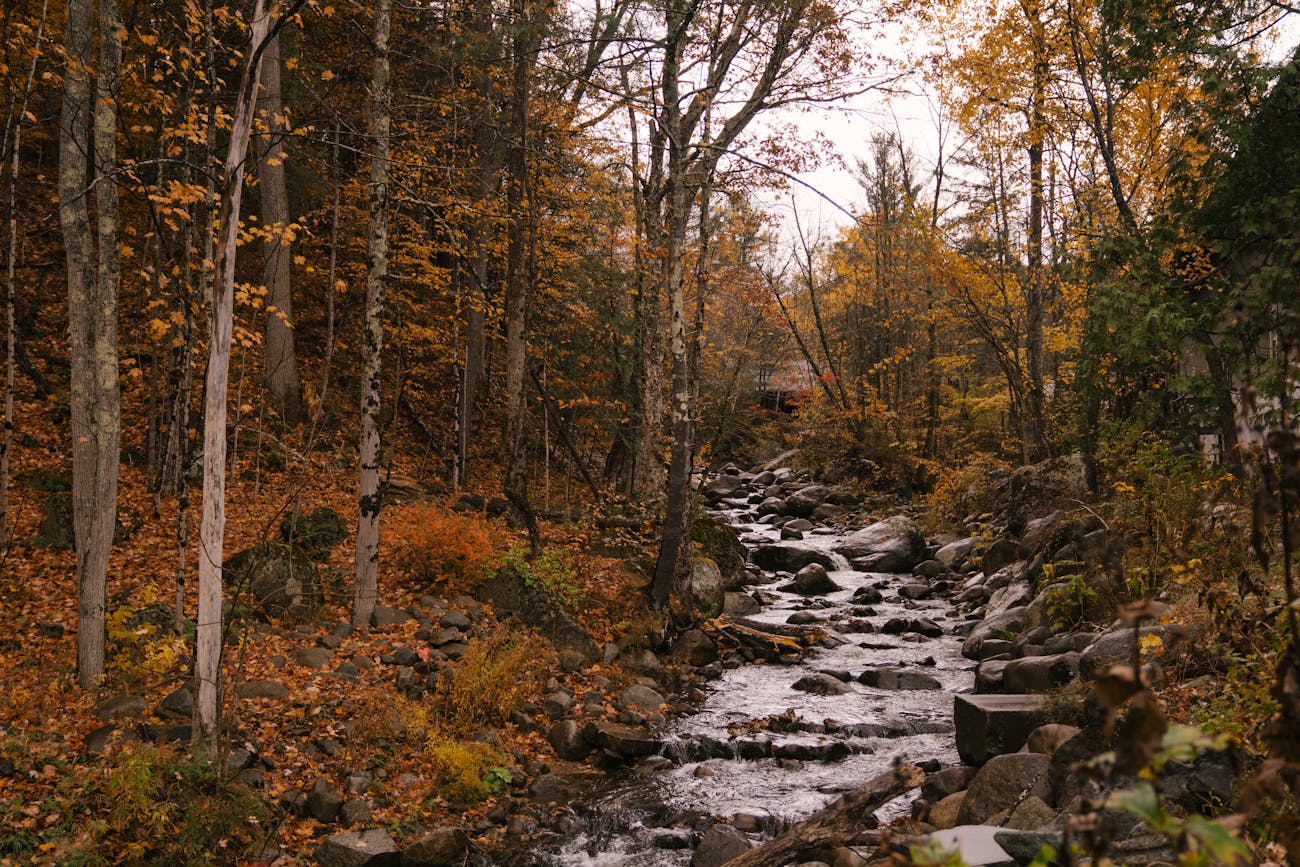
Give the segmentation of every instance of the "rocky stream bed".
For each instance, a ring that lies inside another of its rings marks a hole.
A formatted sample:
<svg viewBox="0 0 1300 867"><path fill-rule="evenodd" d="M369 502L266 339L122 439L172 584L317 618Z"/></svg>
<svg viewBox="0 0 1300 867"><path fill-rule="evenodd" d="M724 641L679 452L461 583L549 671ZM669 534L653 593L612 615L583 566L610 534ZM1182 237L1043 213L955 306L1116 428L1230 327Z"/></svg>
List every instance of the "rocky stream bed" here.
<svg viewBox="0 0 1300 867"><path fill-rule="evenodd" d="M1099 628L1063 625L1084 622L1043 564L1082 560L1105 548L1107 530L1086 510L1056 510L1043 503L1076 500L1083 488L1079 462L1067 459L1007 482L1008 515L1000 530L979 538L923 537L912 517L900 513L855 530L852 495L776 468L726 469L703 486L715 519L732 528L712 552L727 565L702 557L682 595L695 608L721 613L676 636L665 668L650 650L607 645L603 657L638 678L622 689L601 676L585 680L599 688L582 695L557 678L546 701L515 721L544 731L558 761L531 761L511 803L494 811L497 829L473 847L446 828L398 852L384 830L349 832L326 839L316 854L322 865L404 864L565 865L652 867L740 865L834 867L877 864L888 849L917 845L957 851L968 865L1030 865L1046 845L1060 850L1076 816L1085 815L1089 847L1125 865L1173 860L1168 839L1106 801L1107 794L1138 784L1133 775L1081 773L1085 761L1111 747L1112 729L1078 691L1071 716L1083 729L1053 720L1045 695L1074 681L1094 679L1131 660L1137 646L1156 650L1142 677L1156 682L1190 637L1157 601L1144 606L1141 617ZM1178 813L1211 812L1231 799L1236 768L1227 753L1210 753L1193 760L1168 762L1159 779L1161 804ZM545 627L578 656L592 653L570 624L548 621ZM526 600L513 600L521 617L531 610Z"/></svg>

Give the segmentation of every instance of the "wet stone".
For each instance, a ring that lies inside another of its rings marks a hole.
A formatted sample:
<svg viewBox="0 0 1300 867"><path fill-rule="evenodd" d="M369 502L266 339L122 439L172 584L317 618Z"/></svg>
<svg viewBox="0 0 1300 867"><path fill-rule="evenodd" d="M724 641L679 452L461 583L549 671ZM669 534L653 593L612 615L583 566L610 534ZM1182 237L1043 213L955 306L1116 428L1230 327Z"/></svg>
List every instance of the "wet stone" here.
<svg viewBox="0 0 1300 867"><path fill-rule="evenodd" d="M793 689L818 695L828 696L843 695L854 691L836 678L825 674L814 674L802 677L791 685Z"/></svg>

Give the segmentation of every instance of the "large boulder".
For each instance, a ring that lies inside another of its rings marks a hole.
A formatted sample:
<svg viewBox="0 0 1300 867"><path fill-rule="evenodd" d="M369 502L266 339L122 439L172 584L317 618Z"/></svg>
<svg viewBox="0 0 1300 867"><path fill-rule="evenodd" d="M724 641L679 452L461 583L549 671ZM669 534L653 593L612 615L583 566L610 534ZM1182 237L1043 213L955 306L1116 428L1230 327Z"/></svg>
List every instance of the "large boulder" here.
<svg viewBox="0 0 1300 867"><path fill-rule="evenodd" d="M1090 475L1086 459L1080 453L1049 459L1037 464L1022 467L1012 472L1003 485L1001 493L1006 502L1021 510L1077 507L1079 501L1085 498L1088 492Z"/></svg>
<svg viewBox="0 0 1300 867"><path fill-rule="evenodd" d="M1063 546L1072 534L1072 523L1066 512L1057 510L1045 516L1028 521L1022 531L1020 544L1022 552L1029 554L1041 552L1052 552Z"/></svg>
<svg viewBox="0 0 1300 867"><path fill-rule="evenodd" d="M579 622L565 610L560 600L543 588L530 585L512 569L501 569L478 584L475 592L478 599L491 605L499 617L513 616L525 625L535 628L551 640L558 652L576 654L589 663L602 659L600 648Z"/></svg>
<svg viewBox="0 0 1300 867"><path fill-rule="evenodd" d="M954 721L956 746L962 762L968 765L981 765L993 756L1016 752L1025 744L1029 736L1042 722L1045 697L1041 695L956 695L954 701Z"/></svg>
<svg viewBox="0 0 1300 867"><path fill-rule="evenodd" d="M729 474L721 474L710 480L704 487L705 495L715 502L733 495L741 489L743 485L742 481L738 476Z"/></svg>
<svg viewBox="0 0 1300 867"><path fill-rule="evenodd" d="M296 545L307 551L320 552L331 550L347 538L347 526L339 514L329 507L321 507L316 509L309 515L289 513L282 519L280 528L282 540L287 544Z"/></svg>
<svg viewBox="0 0 1300 867"><path fill-rule="evenodd" d="M854 532L835 547L835 551L853 562L854 566L864 571L881 572L910 572L925 556L925 541L914 520L899 514Z"/></svg>
<svg viewBox="0 0 1300 867"><path fill-rule="evenodd" d="M401 860L402 867L458 867L464 863L469 845L467 835L459 828L446 826L432 829L419 837L402 851Z"/></svg>
<svg viewBox="0 0 1300 867"><path fill-rule="evenodd" d="M1135 639L1138 643L1139 661L1143 664L1156 660L1162 662L1169 661L1186 647L1187 629L1179 624L1159 624L1141 627L1136 634L1132 627L1120 627L1104 633L1083 652L1079 660L1079 673L1086 680L1094 680L1109 670L1112 665L1130 662L1133 658Z"/></svg>
<svg viewBox="0 0 1300 867"><path fill-rule="evenodd" d="M822 595L835 592L841 589L829 576L825 567L817 563L811 563L799 570L792 581L777 588L781 591L807 596Z"/></svg>
<svg viewBox="0 0 1300 867"><path fill-rule="evenodd" d="M223 574L232 590L231 597L235 599L251 598L255 606L268 616L303 619L315 612L322 603L321 587L316 566L308 556L298 548L275 542L269 542L237 553L223 563Z"/></svg>
<svg viewBox="0 0 1300 867"><path fill-rule="evenodd" d="M1019 606L985 619L974 628L963 643L962 654L969 659L979 659L981 647L985 640L994 639L1005 639L1009 640L1026 628L1028 609L1024 606Z"/></svg>
<svg viewBox="0 0 1300 867"><path fill-rule="evenodd" d="M755 566L768 571L785 571L794 573L811 563L816 563L828 569L834 568L834 561L827 553L810 545L796 541L788 541L755 548L750 557Z"/></svg>
<svg viewBox="0 0 1300 867"><path fill-rule="evenodd" d="M700 619L712 618L722 613L727 585L717 564L706 556L698 555L692 559L691 572L682 582L678 590L692 612Z"/></svg>
<svg viewBox="0 0 1300 867"><path fill-rule="evenodd" d="M1049 771L1051 759L1046 755L1034 753L1010 753L990 758L972 780L958 815L958 824L981 824L1003 811L1011 809L1021 801L1026 792L1050 803L1052 792Z"/></svg>
<svg viewBox="0 0 1300 867"><path fill-rule="evenodd" d="M1003 690L1008 693L1047 693L1076 679L1079 673L1080 654L1075 651L1046 656L1026 657L1008 662L1003 672Z"/></svg>
<svg viewBox="0 0 1300 867"><path fill-rule="evenodd" d="M344 833L325 838L316 850L316 861L322 867L397 867L401 862L401 856L388 831L383 829L372 829L365 831Z"/></svg>
<svg viewBox="0 0 1300 867"><path fill-rule="evenodd" d="M746 549L739 540L739 536L735 528L725 521L715 516L703 514L696 518L692 526L692 540L698 544L701 554L714 562L719 570L726 585L726 590L736 590L746 582L745 561Z"/></svg>
<svg viewBox="0 0 1300 867"><path fill-rule="evenodd" d="M968 537L951 542L940 547L934 556L936 560L940 561L951 569L956 569L960 567L975 547L978 541L977 537Z"/></svg>
<svg viewBox="0 0 1300 867"><path fill-rule="evenodd" d="M979 564L980 568L985 574L990 576L1019 559L1019 543L1009 538L1004 537L995 540L987 547L980 558Z"/></svg>
<svg viewBox="0 0 1300 867"><path fill-rule="evenodd" d="M819 485L813 485L798 490L785 497L784 513L797 518L809 518L823 502L827 494L827 489Z"/></svg>

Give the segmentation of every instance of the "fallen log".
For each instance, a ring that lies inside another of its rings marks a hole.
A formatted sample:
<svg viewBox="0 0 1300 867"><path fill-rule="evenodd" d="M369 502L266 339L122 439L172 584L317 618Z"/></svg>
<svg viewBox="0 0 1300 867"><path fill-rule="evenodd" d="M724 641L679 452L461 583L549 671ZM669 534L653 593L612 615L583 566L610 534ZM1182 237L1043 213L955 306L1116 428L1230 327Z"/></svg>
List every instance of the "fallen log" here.
<svg viewBox="0 0 1300 867"><path fill-rule="evenodd" d="M859 833L865 818L888 801L924 784L925 774L919 767L903 761L889 771L874 778L863 785L845 794L824 809L793 826L783 834L727 862L725 867L780 867L798 859L801 854L812 849L840 844Z"/></svg>
<svg viewBox="0 0 1300 867"><path fill-rule="evenodd" d="M756 627L765 625L750 625L724 616L703 623L703 630L720 646L741 647L747 648L762 658L775 658L785 654L802 654L807 645L798 638Z"/></svg>
<svg viewBox="0 0 1300 867"><path fill-rule="evenodd" d="M763 632L796 639L806 646L816 642L826 636L826 631L818 626L810 625L775 624L763 622L744 617L736 618L721 618L748 628Z"/></svg>

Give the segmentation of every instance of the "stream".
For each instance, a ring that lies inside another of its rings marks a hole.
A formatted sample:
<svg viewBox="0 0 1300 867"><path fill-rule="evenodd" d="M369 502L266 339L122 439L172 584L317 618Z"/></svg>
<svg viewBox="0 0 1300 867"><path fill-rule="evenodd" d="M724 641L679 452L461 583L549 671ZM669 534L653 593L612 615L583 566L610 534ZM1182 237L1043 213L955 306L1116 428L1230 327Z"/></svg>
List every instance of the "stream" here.
<svg viewBox="0 0 1300 867"><path fill-rule="evenodd" d="M796 612L807 612L829 634L796 664L746 664L726 669L705 687L706 699L693 714L672 718L660 735L664 760L650 763L653 768L596 774L578 784L578 795L570 804L572 832L555 838L534 851L535 864L661 867L691 863L690 829L709 817L744 816L738 825L764 839L826 805L836 795L887 769L897 756L918 763L957 763L952 731L953 694L972 690L972 665L960 655L961 640L951 634L961 616L943 599L910 600L900 597L896 589L912 579L907 575L853 571L846 560L832 551L848 532L817 526L796 544L819 550L831 559L830 577L842 590L812 598L778 591L770 573L744 590L761 594L764 604L751 620L784 625ZM715 511L737 529L748 551L780 540L780 528L756 521L744 488L720 503ZM873 688L857 681L863 670L892 667L934 678L939 688L897 690ZM798 679L821 672L850 677L845 695L818 695L791 689ZM881 627L894 618L926 618L944 629L942 637L881 633ZM908 811L911 799L899 798L876 813L883 820ZM860 588L877 588L884 600L864 605L853 597ZM783 714L776 725L759 729L752 722Z"/></svg>

